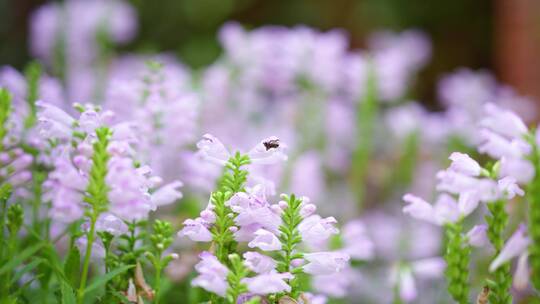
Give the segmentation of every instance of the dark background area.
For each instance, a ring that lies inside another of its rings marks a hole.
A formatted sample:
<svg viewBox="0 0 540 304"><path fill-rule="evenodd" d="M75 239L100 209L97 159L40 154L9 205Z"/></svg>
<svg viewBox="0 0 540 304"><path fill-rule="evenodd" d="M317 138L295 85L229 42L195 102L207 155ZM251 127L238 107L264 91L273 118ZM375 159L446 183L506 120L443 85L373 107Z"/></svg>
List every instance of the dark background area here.
<svg viewBox="0 0 540 304"><path fill-rule="evenodd" d="M215 35L221 25L228 20L237 20L249 28L270 24L292 26L302 24L324 30L335 28L345 29L350 35L351 48L362 48L368 34L381 29L399 30L415 28L425 31L432 39L433 53L431 62L421 74L417 90L422 99L432 99L436 81L443 74L463 65L472 68L487 68L495 71L499 77L507 80L498 62L502 62L497 47L501 46L498 27L501 18L507 20L505 11L518 2L530 2L536 0L498 0L461 0L445 1L411 0L279 0L272 1L256 0L131 0L139 15L139 28L137 37L128 45L122 47L121 51L168 51L177 54L182 61L194 68L204 67L219 56L220 48ZM8 64L20 68L30 59L27 46L28 18L31 12L46 1L28 0L0 0L0 64ZM499 1L506 4L502 14Z"/></svg>

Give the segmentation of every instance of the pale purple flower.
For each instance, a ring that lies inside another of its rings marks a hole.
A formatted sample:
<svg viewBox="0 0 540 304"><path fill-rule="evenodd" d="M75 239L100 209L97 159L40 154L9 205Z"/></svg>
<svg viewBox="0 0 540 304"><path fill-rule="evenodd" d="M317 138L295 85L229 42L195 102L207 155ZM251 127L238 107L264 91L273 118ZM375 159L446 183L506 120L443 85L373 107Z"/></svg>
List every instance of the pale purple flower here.
<svg viewBox="0 0 540 304"><path fill-rule="evenodd" d="M260 274L254 277L246 278L242 279L242 281L248 288L249 292L261 295L264 295L282 292L290 292L291 288L285 280L289 280L294 277L289 273L274 273L266 273Z"/></svg>
<svg viewBox="0 0 540 304"><path fill-rule="evenodd" d="M468 215L475 209L478 204L478 200L474 198L469 198L467 193L460 196L460 201L459 203L451 196L445 193L441 193L438 197L434 205L432 205L420 198L411 194L406 194L402 199L409 204L403 208L403 212L410 215L411 217L429 222L440 226L446 223L451 223L455 222L459 219Z"/></svg>
<svg viewBox="0 0 540 304"><path fill-rule="evenodd" d="M341 252L318 252L314 253L308 253L304 254L304 258L308 263L302 267L306 273L316 275L328 275L334 273L339 272L345 268L348 264L350 258L348 254Z"/></svg>
<svg viewBox="0 0 540 304"><path fill-rule="evenodd" d="M286 147L277 137L273 136L263 140L248 152L248 155L253 163L260 164L273 164L278 162L287 160L287 156L285 153Z"/></svg>
<svg viewBox="0 0 540 304"><path fill-rule="evenodd" d="M410 302L416 299L418 295L415 279L412 272L411 268L407 266L394 265L391 270L389 278L390 283L398 290L400 299L405 302Z"/></svg>
<svg viewBox="0 0 540 304"><path fill-rule="evenodd" d="M182 182L178 181L175 181L161 187L151 194L151 199L152 203L156 206L161 206L170 204L182 198L182 193L177 189L183 186Z"/></svg>
<svg viewBox="0 0 540 304"><path fill-rule="evenodd" d="M342 238L344 243L342 250L349 255L352 259L365 260L369 260L373 258L375 254L375 248L374 244L369 237L368 233L364 224L361 220L352 220L347 223L343 228L342 234Z"/></svg>
<svg viewBox="0 0 540 304"><path fill-rule="evenodd" d="M467 238L470 245L477 247L482 247L486 245L488 241L487 234L487 229L488 229L487 225L475 225L467 234Z"/></svg>
<svg viewBox="0 0 540 304"><path fill-rule="evenodd" d="M531 241L526 234L526 226L522 224L514 233L507 242L499 254L492 262L489 267L490 272L492 272L505 263L515 257L525 253Z"/></svg>
<svg viewBox="0 0 540 304"><path fill-rule="evenodd" d="M313 151L309 151L301 155L296 161L292 170L291 183L291 192L309 197L315 202L317 202L322 199L322 196L325 192L325 178L321 158L317 152Z"/></svg>
<svg viewBox="0 0 540 304"><path fill-rule="evenodd" d="M158 207L152 203L150 194L148 192L150 186L152 186L150 177L142 170L136 168L131 158L123 157L111 157L108 163L108 170L106 180L110 188L108 195L110 204L109 208L110 212L123 219L129 221L139 219L143 219L147 217L150 211L153 211Z"/></svg>
<svg viewBox="0 0 540 304"><path fill-rule="evenodd" d="M509 138L519 138L525 134L526 134L528 130L524 122L516 114L511 111L503 109L492 103L488 103L483 107L487 115L480 121L480 126L491 130L496 133Z"/></svg>
<svg viewBox="0 0 540 304"><path fill-rule="evenodd" d="M347 271L343 271L325 275L315 275L312 277L311 284L313 288L317 293L321 293L335 298L342 298L346 296L349 288L351 284L351 277Z"/></svg>
<svg viewBox="0 0 540 304"><path fill-rule="evenodd" d="M107 232L113 235L117 236L128 233L128 226L120 219L112 214L108 213L101 214L96 222L96 231L102 231Z"/></svg>
<svg viewBox="0 0 540 304"><path fill-rule="evenodd" d="M318 215L313 215L304 219L298 226L298 230L300 233L303 242L307 243L310 247L320 248L327 240L331 236L338 233L340 231L335 226L336 223L337 225L337 221L334 217L322 218Z"/></svg>
<svg viewBox="0 0 540 304"><path fill-rule="evenodd" d="M252 251L248 251L243 254L245 266L250 269L250 270L259 274L268 273L274 270L277 264L275 260L268 256Z"/></svg>
<svg viewBox="0 0 540 304"><path fill-rule="evenodd" d="M479 176L482 171L482 169L478 163L468 155L463 153L457 152L453 152L449 158L452 162L450 168L450 169L463 174L471 176Z"/></svg>
<svg viewBox="0 0 540 304"><path fill-rule="evenodd" d="M514 288L520 291L525 290L527 287L529 282L530 272L528 265L528 252L524 252L526 253L523 253L519 256L513 279L513 284Z"/></svg>
<svg viewBox="0 0 540 304"><path fill-rule="evenodd" d="M524 190L519 187L515 178L510 176L506 176L498 181L498 188L507 199L513 199L516 195L518 196L522 196L525 194Z"/></svg>
<svg viewBox="0 0 540 304"><path fill-rule="evenodd" d="M412 194L405 194L402 199L409 204L403 207L403 212L417 219L424 220L424 221L433 222L435 217L433 206L426 201Z"/></svg>
<svg viewBox="0 0 540 304"><path fill-rule="evenodd" d="M300 298L298 302L300 304L326 304L328 299L327 298L326 296L322 295L318 295L307 292L305 293L303 293L303 298L305 298L305 302L304 299Z"/></svg>
<svg viewBox="0 0 540 304"><path fill-rule="evenodd" d="M212 254L205 251L200 254L201 261L194 266L199 275L191 281L192 286L197 286L221 296L225 296L227 288L228 288L227 277L229 271L226 266L220 263L216 257Z"/></svg>
<svg viewBox="0 0 540 304"><path fill-rule="evenodd" d="M186 219L183 224L184 224L184 228L178 232L178 236L186 236L193 241L200 242L209 242L213 240L212 234L208 228L206 222L200 218L194 219L196 220L190 219Z"/></svg>
<svg viewBox="0 0 540 304"><path fill-rule="evenodd" d="M490 179L484 178L476 178L448 169L447 170L439 171L436 176L439 181L436 188L440 191L445 191L454 194L461 194L469 192L475 192L480 201L491 201L497 199L499 195L499 193L496 182Z"/></svg>
<svg viewBox="0 0 540 304"><path fill-rule="evenodd" d="M502 157L500 160L500 164L499 175L502 177L510 176L516 179L517 182L521 184L526 184L530 182L534 176L535 172L534 167L531 162L525 159L520 158L516 158Z"/></svg>
<svg viewBox="0 0 540 304"><path fill-rule="evenodd" d="M460 214L459 206L454 198L444 193L439 195L435 203L434 208L435 221L440 225L447 223L452 223L457 221L461 217L466 215L464 214Z"/></svg>
<svg viewBox="0 0 540 304"><path fill-rule="evenodd" d="M420 278L424 278L429 279L439 278L443 276L444 270L446 268L446 264L443 258L439 257L432 257L428 258L425 258L413 261L411 264L411 267L414 274Z"/></svg>
<svg viewBox="0 0 540 304"><path fill-rule="evenodd" d="M281 243L275 234L267 230L261 228L254 232L255 238L247 244L251 248L258 248L264 251L273 251L280 250L282 247Z"/></svg>
<svg viewBox="0 0 540 304"><path fill-rule="evenodd" d="M41 101L37 101L36 104L38 108L38 121L40 125L40 134L45 138L56 138L60 139L65 140L69 139L72 135L72 129L75 123L75 119L65 112L59 108L55 106Z"/></svg>
<svg viewBox="0 0 540 304"><path fill-rule="evenodd" d="M99 239L96 239L92 244L91 257L95 259L103 259L105 256L105 249L103 245ZM76 240L75 244L81 253L87 252L86 251L88 243L88 240L86 236L82 236Z"/></svg>
<svg viewBox="0 0 540 304"><path fill-rule="evenodd" d="M479 196L478 192L472 191L468 191L460 194L458 200L458 209L460 214L464 216L466 216L473 212L478 206L479 202Z"/></svg>
<svg viewBox="0 0 540 304"><path fill-rule="evenodd" d="M281 220L279 214L272 210L270 205L266 200L264 189L260 184L256 186L248 189L248 193L242 192L235 194L230 200L226 202L226 205L230 207L232 211L238 214L235 218L235 223L241 227L252 227L255 225L261 228L264 228L272 232L277 233Z"/></svg>
<svg viewBox="0 0 540 304"><path fill-rule="evenodd" d="M285 147L277 137L273 136L265 139L258 144L247 153L252 163L257 164L272 164L277 162L286 160L287 158L284 152L285 151ZM232 155L231 154L219 139L209 134L205 134L202 139L196 144L205 159L224 166Z"/></svg>
<svg viewBox="0 0 540 304"><path fill-rule="evenodd" d="M519 158L529 153L531 149L530 145L525 142L519 138L513 139L508 139L490 130L486 129L481 129L480 134L483 143L477 148L480 153L485 153L489 155L494 158L498 159L504 157L515 158Z"/></svg>
<svg viewBox="0 0 540 304"><path fill-rule="evenodd" d="M390 278L391 283L396 286L399 291L399 295L400 299L406 302L414 301L418 296L417 279L428 279L433 280L442 276L446 265L443 259L439 257L435 257L431 258L427 258L418 260L404 266L395 266L392 270Z"/></svg>

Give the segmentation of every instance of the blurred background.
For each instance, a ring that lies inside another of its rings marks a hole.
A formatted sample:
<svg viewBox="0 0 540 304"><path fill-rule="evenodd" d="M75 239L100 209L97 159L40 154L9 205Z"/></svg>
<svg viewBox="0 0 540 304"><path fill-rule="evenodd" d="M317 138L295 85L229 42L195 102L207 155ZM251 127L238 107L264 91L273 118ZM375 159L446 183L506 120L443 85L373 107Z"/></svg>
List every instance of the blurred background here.
<svg viewBox="0 0 540 304"><path fill-rule="evenodd" d="M432 38L433 54L431 61L419 76L417 96L422 100L434 100L436 83L441 74L447 73L460 66L467 66L474 69L485 68L494 71L498 79L515 87L518 93L540 100L540 15L540 0L465 0L443 1L403 0L278 0L274 1L254 0L162 0L156 1L130 0L131 4L136 8L139 19L139 30L135 39L121 49L129 51L166 51L175 53L183 62L194 68L200 68L214 61L221 52L216 33L223 23L229 20L237 20L249 28L270 24L291 26L301 24L321 29L342 28L350 34L351 48L365 47L366 36L376 30L385 29L397 30L415 28L425 31ZM33 10L47 1L27 0L0 0L0 64L21 68L29 61L28 32L28 18Z"/></svg>

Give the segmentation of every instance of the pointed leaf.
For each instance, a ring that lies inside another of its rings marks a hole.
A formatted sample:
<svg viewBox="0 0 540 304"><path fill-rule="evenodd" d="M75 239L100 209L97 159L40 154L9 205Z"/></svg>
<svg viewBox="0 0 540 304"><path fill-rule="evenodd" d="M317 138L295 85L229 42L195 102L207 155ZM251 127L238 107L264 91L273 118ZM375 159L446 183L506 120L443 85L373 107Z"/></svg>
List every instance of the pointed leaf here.
<svg viewBox="0 0 540 304"><path fill-rule="evenodd" d="M93 290L99 288L104 285L110 280L120 274L134 267L134 265L126 265L121 267L117 268L110 272L102 276L97 277L85 290L85 293L91 292Z"/></svg>

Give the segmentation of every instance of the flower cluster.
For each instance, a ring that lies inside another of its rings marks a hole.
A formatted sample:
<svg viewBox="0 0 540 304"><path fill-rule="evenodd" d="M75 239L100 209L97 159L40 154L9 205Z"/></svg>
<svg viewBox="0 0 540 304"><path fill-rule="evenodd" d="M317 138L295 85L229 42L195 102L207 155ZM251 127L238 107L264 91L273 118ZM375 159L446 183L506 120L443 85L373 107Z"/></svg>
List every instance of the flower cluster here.
<svg viewBox="0 0 540 304"><path fill-rule="evenodd" d="M519 290L527 288L529 273L527 267L528 247L533 253L536 247L527 235L527 228L522 224L513 235L505 242L504 237L508 222L508 206L510 201L527 193L520 185L526 185L528 192L535 189L537 150L536 136L530 131L519 117L511 111L502 109L493 104L489 103L484 106L485 115L479 123L481 138L477 151L488 155L496 161L486 169L467 154L455 152L450 155L451 164L449 168L437 174L437 189L440 193L434 205L430 204L422 199L411 194L407 194L402 198L409 204L403 208L403 212L415 218L427 221L434 224L445 226L448 238L446 257L448 265L447 274L449 285L449 291L457 302L466 304L469 300L468 289L469 255L471 250L470 246L483 246L489 241L496 252L488 270L494 275L486 282L490 289L489 300L498 303L506 303L511 301L510 286L512 279L509 262L513 257L520 256L514 277L514 287ZM474 211L480 203L485 204L488 213L485 217L486 224L476 225L467 234L463 233L463 219ZM535 227L535 199L531 196L529 200L530 209L529 226ZM535 228L530 228L529 233L534 236Z"/></svg>
<svg viewBox="0 0 540 304"><path fill-rule="evenodd" d="M239 298L264 297L271 301L277 301L286 297L299 299L301 293L299 282L301 274L309 274L315 276L331 276L347 267L350 256L344 251L324 251L308 253L301 248L320 246L332 236L338 233L334 217L323 218L315 214L316 206L310 203L308 198L282 195L282 200L275 204L269 203L267 190L264 185L259 184L252 187L245 187L248 177L242 167L254 164L271 164L285 159L284 146L277 137L267 138L245 154L237 153L232 156L219 140L208 133L197 145L206 159L224 165L226 171L217 190L212 193L209 205L200 213L200 217L186 220L179 234L198 242L211 242L214 254L206 251L200 255L201 261L195 266L199 274L191 283L227 299L231 303L236 303ZM241 259L237 250L242 242L252 250L244 252Z"/></svg>

